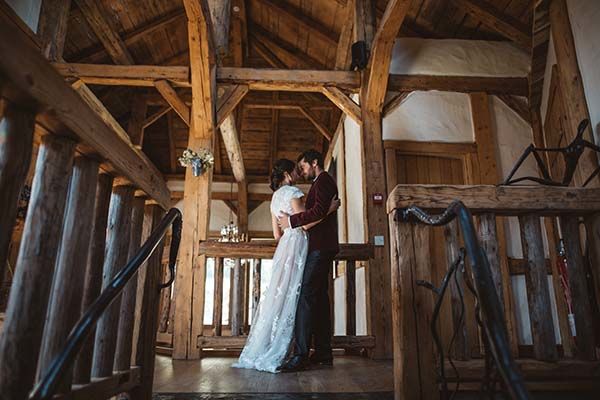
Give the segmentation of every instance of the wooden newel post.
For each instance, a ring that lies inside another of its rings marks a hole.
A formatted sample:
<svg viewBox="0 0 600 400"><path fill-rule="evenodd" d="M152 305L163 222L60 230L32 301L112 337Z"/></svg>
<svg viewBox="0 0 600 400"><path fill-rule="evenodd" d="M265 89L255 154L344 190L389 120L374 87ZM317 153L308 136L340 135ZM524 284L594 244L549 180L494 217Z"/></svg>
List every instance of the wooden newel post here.
<svg viewBox="0 0 600 400"><path fill-rule="evenodd" d="M145 268L146 268L145 278L143 282L143 294L141 308L141 312L140 327L135 358L135 365L141 367L141 384L130 392L131 400L150 400L152 397L152 391L155 355L155 347L158 325L158 309L160 297L161 271L161 264L163 247L161 242L148 261ZM146 207L151 211L152 225L152 232L156 229L159 224L164 212L158 205L151 204Z"/></svg>
<svg viewBox="0 0 600 400"><path fill-rule="evenodd" d="M253 265L253 282L252 305L252 315L254 320L258 308L257 308L260 300L261 290L261 259L255 259Z"/></svg>
<svg viewBox="0 0 600 400"><path fill-rule="evenodd" d="M75 142L67 138L51 135L43 136L38 155L30 200L14 278L8 303L4 325L4 330L0 339L0 392L3 397L10 399L26 399L34 381L40 349L44 325L62 225L68 184L72 166Z"/></svg>
<svg viewBox="0 0 600 400"><path fill-rule="evenodd" d="M131 365L132 341L135 313L135 308L137 292L137 279L139 275L135 274L125 287L122 296L120 311L119 324L116 352L113 370L120 371L129 370ZM127 261L133 258L140 248L144 215L145 198L140 197L136 197L133 202L133 207L131 215L131 230Z"/></svg>
<svg viewBox="0 0 600 400"><path fill-rule="evenodd" d="M548 283L548 277L541 228L540 217L535 215L519 216L521 228L521 237L524 257L527 261L528 268L525 275L533 341L534 357L539 360L552 361L558 358L553 322L549 317L552 313Z"/></svg>
<svg viewBox="0 0 600 400"><path fill-rule="evenodd" d="M223 257L216 257L214 260L214 301L213 314L214 336L222 336L222 323L223 289L224 261Z"/></svg>
<svg viewBox="0 0 600 400"><path fill-rule="evenodd" d="M111 176L104 174L100 174L98 178L95 196L95 201L93 221L91 228L91 238L87 262L86 273L83 286L83 297L81 305L80 314L83 314L96 299L100 293L102 278L102 268L104 260L104 255L109 205L111 196L113 180ZM90 334L83 346L75 363L73 384L88 383L90 380L94 340L94 335Z"/></svg>
<svg viewBox="0 0 600 400"><path fill-rule="evenodd" d="M130 238L131 213L134 190L133 186L118 186L113 189L110 204L106 247L103 271L102 289L106 288L115 275L126 265ZM104 377L112 375L117 338L121 298L117 297L105 312L98 322L96 331L92 369L92 377Z"/></svg>
<svg viewBox="0 0 600 400"><path fill-rule="evenodd" d="M84 288L81 284L84 280L86 272L84 266L86 262L90 245L91 232L90 227L93 222L94 205L99 163L84 156L80 156L75 159L71 180L57 264L49 306L49 313L44 333L43 348L40 361L40 373L43 374L61 350L72 328L79 318ZM65 381L65 390L70 388L71 380L69 376Z"/></svg>
<svg viewBox="0 0 600 400"><path fill-rule="evenodd" d="M433 303L432 294L422 287L416 285L418 279L429 281L431 277L431 268L429 256L429 227L418 226L394 220L394 212L389 217L391 248L391 279L394 363L394 391L396 400L411 399L432 399L437 397L437 386L435 379L432 336L429 327Z"/></svg>
<svg viewBox="0 0 600 400"><path fill-rule="evenodd" d="M31 159L35 114L31 111L6 103L2 104L0 99L0 286L1 286L8 254L8 250L17 213L17 203L26 178Z"/></svg>

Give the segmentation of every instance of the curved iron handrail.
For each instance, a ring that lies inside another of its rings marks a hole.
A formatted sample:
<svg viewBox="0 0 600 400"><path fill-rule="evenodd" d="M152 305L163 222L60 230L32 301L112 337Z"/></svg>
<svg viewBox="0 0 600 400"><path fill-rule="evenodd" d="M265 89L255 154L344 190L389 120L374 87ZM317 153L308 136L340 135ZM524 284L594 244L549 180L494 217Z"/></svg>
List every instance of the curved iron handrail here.
<svg viewBox="0 0 600 400"><path fill-rule="evenodd" d="M170 278L168 282L160 285L159 290L173 283L175 276L175 266L178 249L181 238L182 220L181 212L175 208L171 208L137 253L115 277L80 319L71 331L62 350L54 359L52 363L30 395L30 400L42 400L51 399L68 369L74 361L82 345L103 313L121 292L125 286L134 275L142 264L147 261L158 246L169 228L172 224L172 239L170 247L169 262Z"/></svg>
<svg viewBox="0 0 600 400"><path fill-rule="evenodd" d="M479 245L471 214L467 207L460 200L454 200L442 214L433 216L415 206L397 210L396 218L409 222L411 215L422 223L433 226L442 226L457 218L462 232L467 253L471 261L471 266L475 287L479 301L482 319L482 324L489 341L491 352L497 367L513 399L522 400L529 400L530 396L525 386L524 381L510 352L508 337L500 300L497 295L488 260L486 254Z"/></svg>

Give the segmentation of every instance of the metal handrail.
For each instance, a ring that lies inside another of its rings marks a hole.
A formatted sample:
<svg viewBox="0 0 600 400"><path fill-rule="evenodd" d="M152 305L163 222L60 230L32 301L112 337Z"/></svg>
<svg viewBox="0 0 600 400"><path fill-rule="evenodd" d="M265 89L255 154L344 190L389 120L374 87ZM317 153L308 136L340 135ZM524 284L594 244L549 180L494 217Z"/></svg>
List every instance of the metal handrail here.
<svg viewBox="0 0 600 400"><path fill-rule="evenodd" d="M457 217L460 226L472 271L474 283L480 307L483 328L489 341L491 354L500 373L513 399L522 400L527 400L531 398L527 390L522 376L519 371L510 351L507 332L501 303L495 288L489 263L486 254L479 245L471 214L467 207L460 200L454 200L442 214L433 216L415 206L396 210L396 220L408 221L414 216L418 221L427 225L436 226L446 225Z"/></svg>
<svg viewBox="0 0 600 400"><path fill-rule="evenodd" d="M169 261L170 279L164 284L159 285L159 289L165 288L173 283L175 276L175 266L178 249L181 238L182 220L181 212L173 207L165 216L137 253L115 277L80 319L71 331L61 352L55 357L47 371L43 374L43 378L36 386L30 396L30 400L44 400L52 398L65 375L73 363L80 349L103 313L117 297L142 264L147 261L156 249L167 232L168 228L172 225L172 240L170 246Z"/></svg>

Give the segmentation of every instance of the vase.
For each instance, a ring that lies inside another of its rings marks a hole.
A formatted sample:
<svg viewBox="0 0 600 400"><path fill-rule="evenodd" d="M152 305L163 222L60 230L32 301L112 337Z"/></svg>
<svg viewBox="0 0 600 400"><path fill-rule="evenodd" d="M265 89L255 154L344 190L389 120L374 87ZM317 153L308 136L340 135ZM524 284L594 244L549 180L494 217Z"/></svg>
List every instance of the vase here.
<svg viewBox="0 0 600 400"><path fill-rule="evenodd" d="M191 163L193 176L198 177L202 175L203 171L203 167L202 163L200 159L193 159Z"/></svg>

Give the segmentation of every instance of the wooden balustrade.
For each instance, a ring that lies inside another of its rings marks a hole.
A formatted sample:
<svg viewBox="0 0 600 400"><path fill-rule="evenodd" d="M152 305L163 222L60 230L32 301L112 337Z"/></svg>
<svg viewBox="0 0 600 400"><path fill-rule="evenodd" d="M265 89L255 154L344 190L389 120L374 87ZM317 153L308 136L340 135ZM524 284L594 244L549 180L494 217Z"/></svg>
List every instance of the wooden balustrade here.
<svg viewBox="0 0 600 400"><path fill-rule="evenodd" d="M0 145L0 278L3 274L8 245L14 226L18 198L29 168L35 134L39 146L30 198L0 343L0 392L3 398L27 398L36 380L36 371L43 375L63 346L70 331L80 316L98 296L102 279L105 286L139 249L144 208L148 208L150 222L155 228L170 203L170 193L162 176L144 154L127 140L75 91L40 54L40 49L7 19L0 26L0 53L11 57L0 57L0 133L4 139ZM154 346L157 331L161 249L149 259L142 291L136 290L136 278L132 280L124 292L122 301L116 299L102 318L95 333L89 337L61 388L61 397L78 398L108 398L128 390L134 399L151 398ZM144 313L135 319L135 303L139 303ZM131 361L133 339L137 345L133 367ZM90 382L91 375L101 378ZM139 333L133 338L134 327Z"/></svg>
<svg viewBox="0 0 600 400"><path fill-rule="evenodd" d="M430 281L436 288L442 283L434 280L428 267L432 252L427 232L435 228L398 217L400 211L414 205L431 214L442 212L455 200L460 200L469 208L477 222L481 249L488 259L494 285L491 289L497 294L501 305L508 299L524 294L514 293L508 271L525 273L528 311L531 328L532 346L519 345L515 353L510 342L517 342L516 331L510 320L515 318L503 306L509 340L507 344L521 368L537 367L534 379L525 369L525 377L530 387L551 389L557 380L563 383L588 382L580 388L598 387L599 374L597 357L600 344L595 341L593 322L599 318L593 314L592 299L600 295L596 285L599 272L596 255L600 253L600 242L591 223L600 210L600 189L529 186L499 186L398 185L391 193L387 204L392 244L392 302L393 312L395 391L396 398L426 399L439 397L435 371L439 366L439 355L433 345L429 323L436 294L418 284L417 280ZM443 352L452 356L460 376L471 382L484 374L483 360L474 360L481 355L470 350L484 336L475 322L474 302L468 296L465 280L472 280L468 257L464 274L459 270L449 283L450 313L452 318L438 320L438 332L456 334L451 348L445 347ZM523 256L520 269L503 268L500 260L507 257L498 246L496 220L498 216L518 217L521 229L518 237L507 236L506 241L522 242ZM556 244L558 240L552 223L558 216L560 220L561 236L565 243L568 277L577 333L574 343L569 327L564 292L558 273ZM456 261L459 254L462 239L455 221L444 226L445 248L448 265ZM581 249L580 218L587 223L586 227L591 264L587 264ZM552 293L554 294L561 342L557 343L553 320ZM447 363L445 369L451 383L456 381L456 376ZM573 368L568 374L556 374L556 362L566 370ZM544 247L544 233L549 247L550 265ZM549 291L548 280L551 275L555 290ZM541 228L542 217L545 223L545 233ZM595 288L594 296L588 288ZM591 274L591 283L585 278Z"/></svg>
<svg viewBox="0 0 600 400"><path fill-rule="evenodd" d="M212 336L198 336L198 346L202 349L239 349L244 346L250 326L249 311L251 307L254 316L260 298L261 278L264 267L262 260L272 259L276 246L276 242L255 242L233 243L210 241L200 242L200 253L214 260ZM340 251L336 257L335 263L342 261L346 262L346 281L344 298L346 305L346 335L333 337L333 346L355 352L362 349L370 349L374 347L375 338L371 336L356 336L356 262L373 257L373 249L371 245L359 244L340 244ZM232 266L230 272L230 299L229 310L230 316L228 325L223 326L223 301L224 263L226 259L230 260L228 264ZM250 273L252 269L252 288L250 288ZM330 292L331 301L333 305L333 292Z"/></svg>

